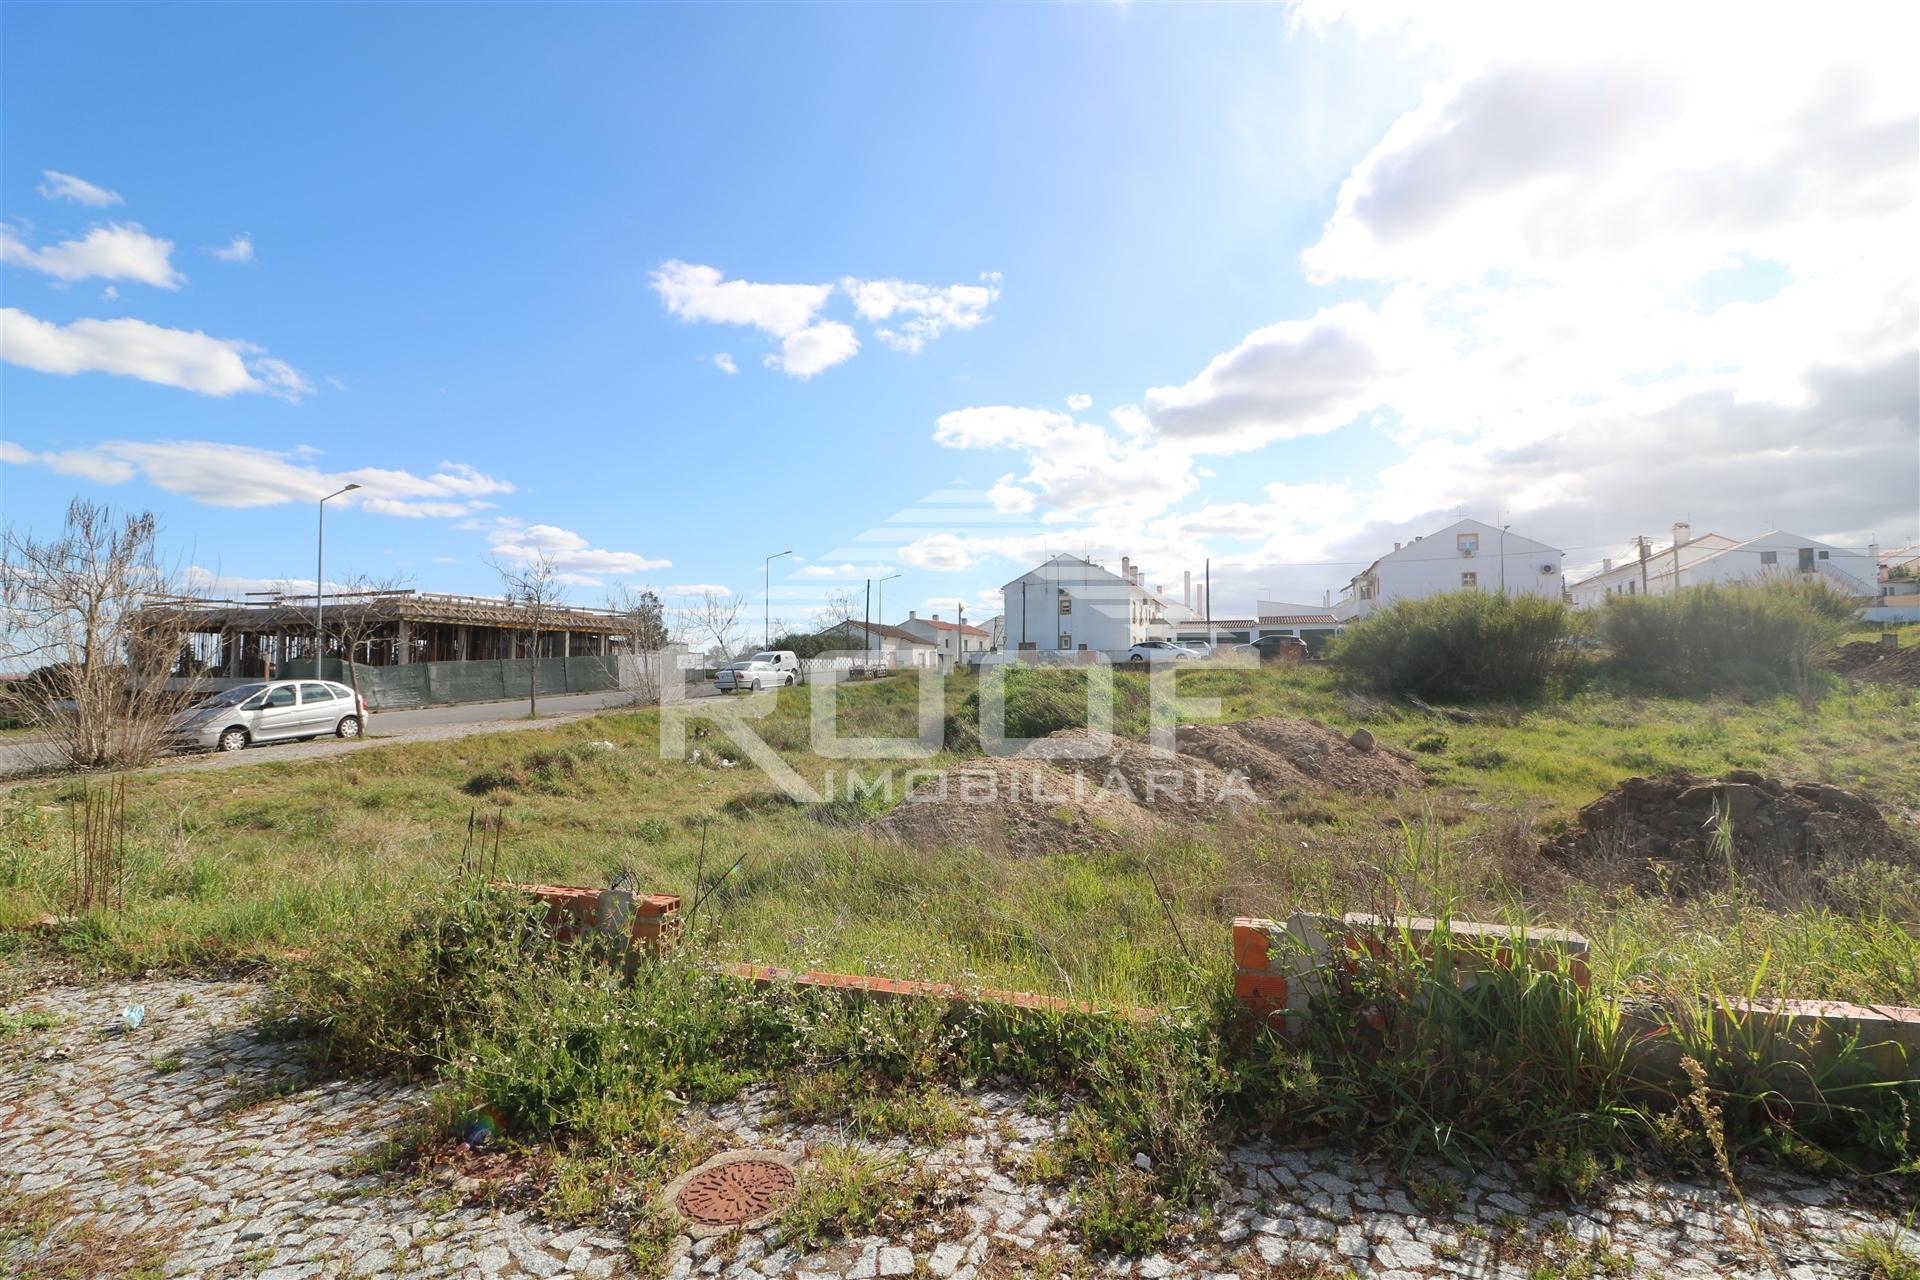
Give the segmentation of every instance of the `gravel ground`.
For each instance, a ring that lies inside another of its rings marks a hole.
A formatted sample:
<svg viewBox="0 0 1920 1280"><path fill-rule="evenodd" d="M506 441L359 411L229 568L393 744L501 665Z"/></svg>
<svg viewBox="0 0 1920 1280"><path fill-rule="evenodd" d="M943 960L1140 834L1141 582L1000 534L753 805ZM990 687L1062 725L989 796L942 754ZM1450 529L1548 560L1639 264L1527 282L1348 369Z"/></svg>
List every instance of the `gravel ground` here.
<svg viewBox="0 0 1920 1280"><path fill-rule="evenodd" d="M355 1167L423 1108L420 1090L385 1081L308 1078L297 1047L263 1039L252 1017L260 989L248 983L151 980L98 986L55 986L12 999L0 1041L0 1275L261 1277L601 1276L630 1275L624 1240L462 1200L457 1187ZM679 1240L672 1275L858 1280L911 1275L960 1280L1070 1271L1076 1262L1106 1276L1168 1277L1357 1275L1378 1280L1604 1275L1815 1278L1865 1276L1844 1254L1861 1232L1897 1225L1897 1214L1855 1203L1846 1187L1773 1171L1751 1174L1743 1188L1768 1242L1756 1250L1740 1210L1723 1186L1682 1180L1623 1182L1600 1205L1572 1208L1536 1197L1513 1169L1480 1168L1448 1209L1420 1209L1385 1164L1338 1149L1246 1145L1228 1154L1220 1202L1188 1224L1192 1243L1145 1260L1081 1259L1062 1229L1070 1194L1008 1177L1023 1155L1054 1136L1058 1119L1026 1113L1021 1097L988 1089L960 1098L973 1115L968 1135L932 1150L889 1146L939 1179L947 1206L907 1236L853 1240L806 1255L769 1230L737 1239ZM734 1145L806 1153L846 1134L782 1120L763 1090L728 1105L688 1109L687 1124L713 1123L733 1135ZM118 1031L123 1006L145 1006L138 1030Z"/></svg>

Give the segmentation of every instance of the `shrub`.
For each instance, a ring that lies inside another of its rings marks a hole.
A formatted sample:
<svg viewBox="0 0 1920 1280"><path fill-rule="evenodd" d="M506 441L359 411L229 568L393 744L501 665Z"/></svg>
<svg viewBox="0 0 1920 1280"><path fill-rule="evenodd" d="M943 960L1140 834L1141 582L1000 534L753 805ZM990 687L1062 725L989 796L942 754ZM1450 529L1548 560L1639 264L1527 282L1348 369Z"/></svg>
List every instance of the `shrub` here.
<svg viewBox="0 0 1920 1280"><path fill-rule="evenodd" d="M1835 646L1855 608L1853 601L1818 580L1773 579L1750 585L1700 585L1666 596L1610 596L1598 619L1600 637L1610 651L1609 667L1631 684L1665 693L1696 694L1730 687L1808 693L1817 660Z"/></svg>
<svg viewBox="0 0 1920 1280"><path fill-rule="evenodd" d="M1330 660L1351 676L1383 692L1447 701L1536 697L1563 670L1574 625L1566 606L1557 600L1466 590L1399 602L1353 626L1332 645Z"/></svg>

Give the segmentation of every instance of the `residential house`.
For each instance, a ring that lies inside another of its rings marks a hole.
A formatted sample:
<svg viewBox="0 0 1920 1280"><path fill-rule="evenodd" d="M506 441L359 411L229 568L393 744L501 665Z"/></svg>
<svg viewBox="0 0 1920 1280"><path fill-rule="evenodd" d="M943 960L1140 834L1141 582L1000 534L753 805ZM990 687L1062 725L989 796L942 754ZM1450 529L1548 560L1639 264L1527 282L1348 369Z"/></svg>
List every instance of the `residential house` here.
<svg viewBox="0 0 1920 1280"><path fill-rule="evenodd" d="M1143 574L1124 556L1118 573L1080 557L1061 553L1003 586L1005 648L1014 651L1054 650L1102 653L1119 658L1141 640L1172 637L1171 613L1179 609L1143 583Z"/></svg>
<svg viewBox="0 0 1920 1280"><path fill-rule="evenodd" d="M1692 535L1689 524L1680 521L1672 526L1668 545L1649 550L1644 569L1636 551L1623 557L1603 559L1599 571L1570 584L1567 589L1569 598L1575 606L1584 607L1602 603L1607 596L1617 594L1670 593L1678 575L1705 558L1740 545L1737 539L1711 532L1696 536Z"/></svg>
<svg viewBox="0 0 1920 1280"><path fill-rule="evenodd" d="M959 621L943 620L937 612L926 619L919 618L916 611L910 611L908 620L898 625L898 629L935 645L941 666L947 669L966 662L969 656L990 652L992 637L990 631Z"/></svg>
<svg viewBox="0 0 1920 1280"><path fill-rule="evenodd" d="M1341 623L1358 619L1398 601L1469 589L1560 599L1563 592L1562 551L1542 542L1474 519L1462 519L1434 533L1400 544L1352 578L1332 612Z"/></svg>
<svg viewBox="0 0 1920 1280"><path fill-rule="evenodd" d="M1690 552L1690 545L1719 535L1694 540L1683 537L1687 526L1675 525L1674 545L1648 556L1644 567L1637 557L1625 566L1616 565L1576 584L1568 590L1577 605L1601 603L1609 594L1671 594L1682 588L1704 584L1758 582L1769 578L1805 575L1817 576L1844 594L1867 601L1878 596L1877 567L1872 554L1835 546L1787 531L1775 531L1745 540Z"/></svg>
<svg viewBox="0 0 1920 1280"><path fill-rule="evenodd" d="M862 651L874 655L875 663L892 667L934 667L940 664L938 647L931 642L900 628L878 623L867 623L858 619L850 619L820 631L819 635L835 637L845 650Z"/></svg>

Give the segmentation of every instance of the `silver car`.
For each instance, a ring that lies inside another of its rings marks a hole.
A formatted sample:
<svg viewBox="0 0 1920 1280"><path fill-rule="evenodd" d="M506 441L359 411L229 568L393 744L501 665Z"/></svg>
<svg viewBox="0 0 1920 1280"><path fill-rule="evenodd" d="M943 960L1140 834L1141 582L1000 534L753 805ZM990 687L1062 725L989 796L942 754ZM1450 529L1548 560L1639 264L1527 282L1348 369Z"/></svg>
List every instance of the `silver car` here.
<svg viewBox="0 0 1920 1280"><path fill-rule="evenodd" d="M307 680L285 680L241 685L218 693L176 716L169 726L168 739L179 747L236 751L260 742L312 739L329 733L344 739L359 737L366 725L367 711L364 700L348 687L334 682Z"/></svg>

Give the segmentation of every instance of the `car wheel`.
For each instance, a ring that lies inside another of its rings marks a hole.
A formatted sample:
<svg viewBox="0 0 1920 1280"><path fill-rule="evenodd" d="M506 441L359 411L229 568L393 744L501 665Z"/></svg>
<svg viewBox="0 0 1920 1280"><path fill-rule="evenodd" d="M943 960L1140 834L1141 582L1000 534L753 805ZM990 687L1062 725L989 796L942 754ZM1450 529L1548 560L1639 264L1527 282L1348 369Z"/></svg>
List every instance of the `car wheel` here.
<svg viewBox="0 0 1920 1280"><path fill-rule="evenodd" d="M762 686L760 680L756 679L751 683L750 691L755 692L761 691Z"/></svg>
<svg viewBox="0 0 1920 1280"><path fill-rule="evenodd" d="M792 687L795 682L795 678L793 674L789 673L785 678L784 684L788 687Z"/></svg>
<svg viewBox="0 0 1920 1280"><path fill-rule="evenodd" d="M249 743L249 733L243 728L236 726L223 731L217 739L217 750L224 752L234 752L244 749Z"/></svg>
<svg viewBox="0 0 1920 1280"><path fill-rule="evenodd" d="M344 739L358 738L361 732L361 723L357 716L349 715L341 719L335 730L337 737Z"/></svg>

